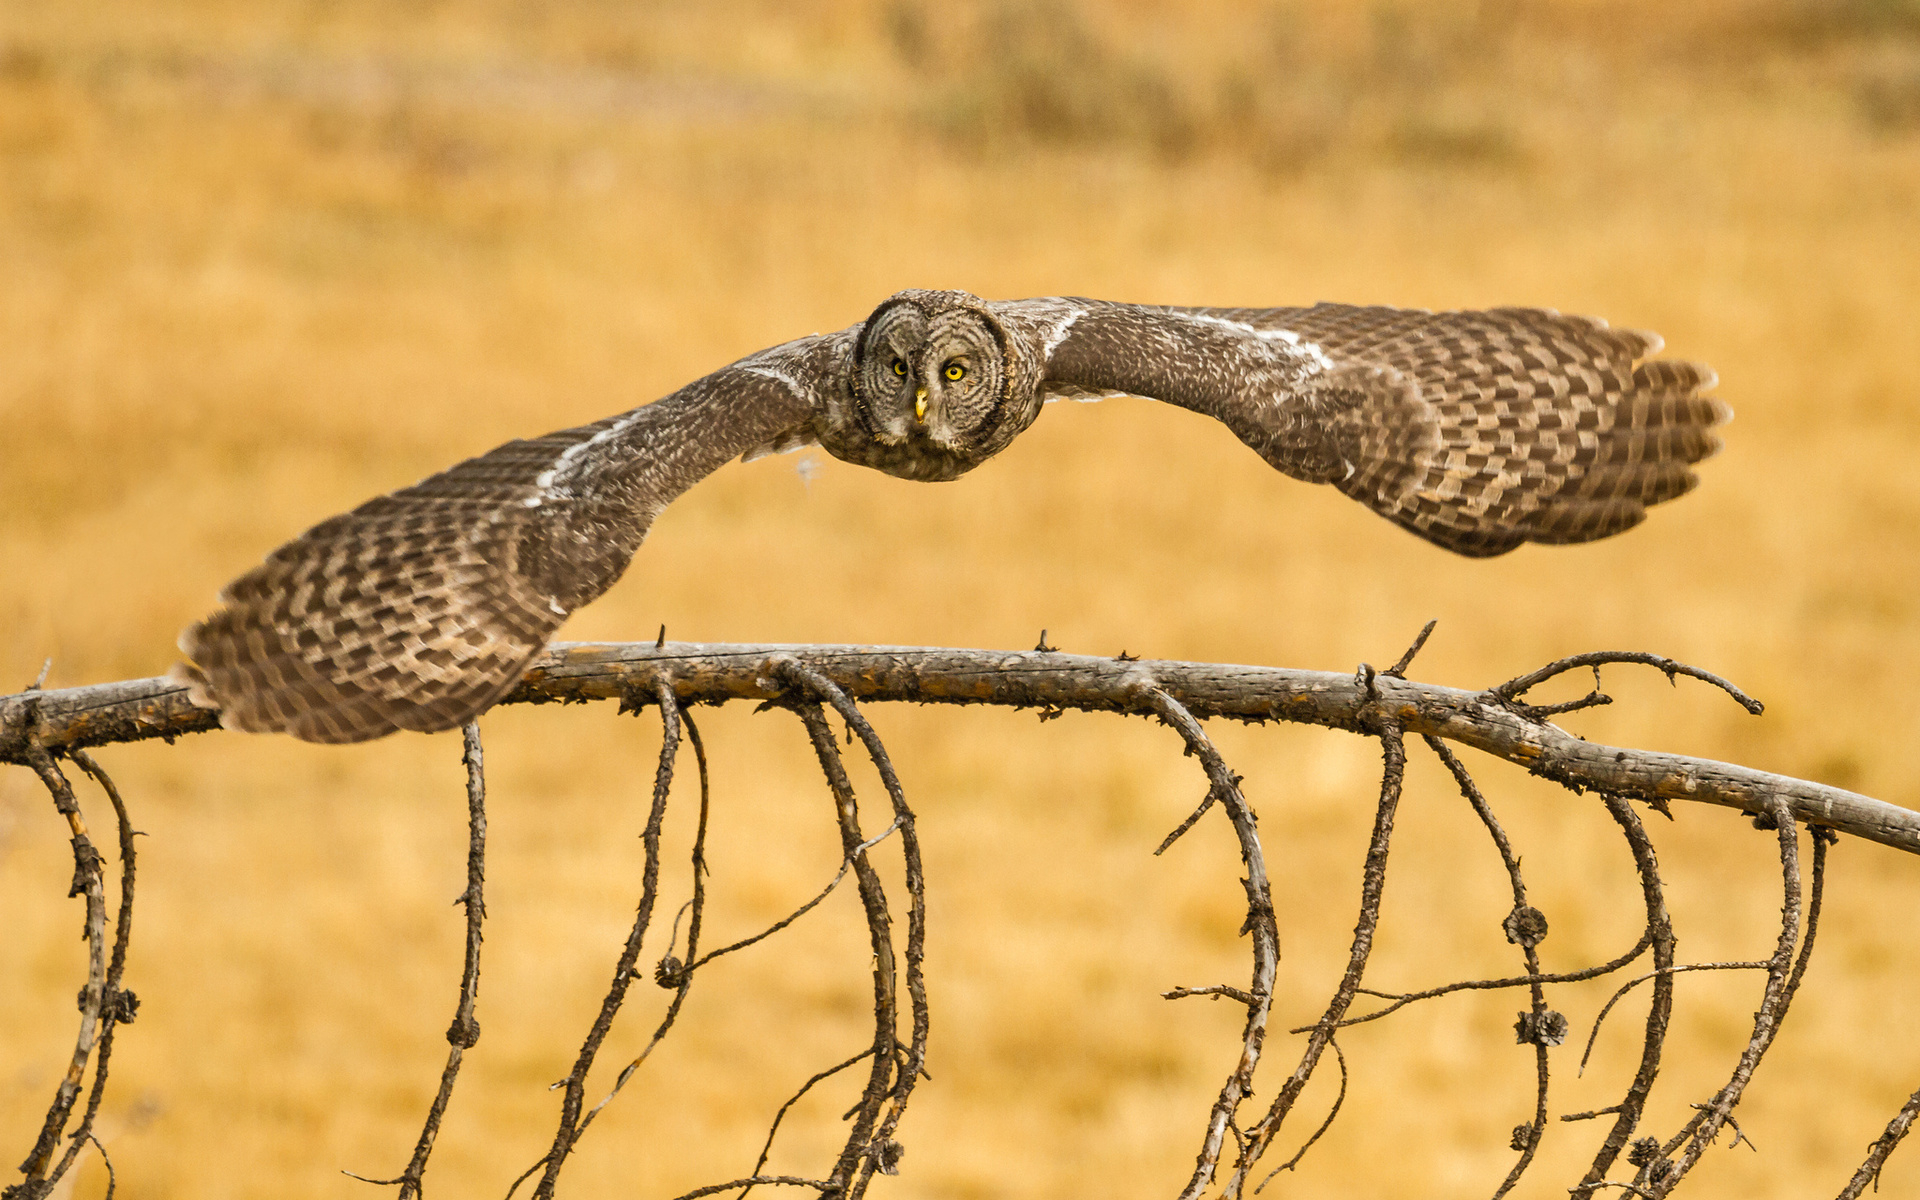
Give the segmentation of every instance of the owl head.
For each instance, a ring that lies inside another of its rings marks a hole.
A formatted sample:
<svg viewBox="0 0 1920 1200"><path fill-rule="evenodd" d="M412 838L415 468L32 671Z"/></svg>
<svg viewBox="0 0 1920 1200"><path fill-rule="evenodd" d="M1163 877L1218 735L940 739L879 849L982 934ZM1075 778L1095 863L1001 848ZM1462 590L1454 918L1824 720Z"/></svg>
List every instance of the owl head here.
<svg viewBox="0 0 1920 1200"><path fill-rule="evenodd" d="M953 479L1001 450L1038 415L1037 378L1029 380L1022 348L983 301L965 292L916 290L900 292L880 305L864 324L855 343L850 418L839 437L824 440L831 452L903 477L924 480Z"/></svg>

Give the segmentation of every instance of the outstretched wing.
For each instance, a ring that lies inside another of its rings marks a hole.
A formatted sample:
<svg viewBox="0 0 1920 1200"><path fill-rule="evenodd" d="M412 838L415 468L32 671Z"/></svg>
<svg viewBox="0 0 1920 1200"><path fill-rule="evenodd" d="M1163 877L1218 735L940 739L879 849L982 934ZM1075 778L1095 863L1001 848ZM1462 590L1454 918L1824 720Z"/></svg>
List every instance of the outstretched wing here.
<svg viewBox="0 0 1920 1200"><path fill-rule="evenodd" d="M1690 467L1719 448L1713 430L1731 410L1705 393L1716 377L1701 364L1644 359L1662 346L1657 336L1539 309L1442 312L1323 304L1307 309L1157 308L1079 300L1011 303L1009 319L1024 324L1046 349L1046 387L1062 391L1125 391L1214 415L1278 469L1312 482L1326 482L1420 536L1461 554L1491 557L1528 542L1578 543L1619 533L1644 519L1646 507L1685 494L1697 481Z"/></svg>
<svg viewBox="0 0 1920 1200"><path fill-rule="evenodd" d="M189 661L174 668L197 704L220 708L227 728L287 732L311 742L354 742L402 729L437 730L461 726L509 690L566 617L619 579L657 514L679 493L748 447L805 435L822 391L845 376L846 338L838 335L803 339L741 361L650 405L589 425L512 443L322 523L275 551L221 593L222 609L184 632L179 644Z"/></svg>

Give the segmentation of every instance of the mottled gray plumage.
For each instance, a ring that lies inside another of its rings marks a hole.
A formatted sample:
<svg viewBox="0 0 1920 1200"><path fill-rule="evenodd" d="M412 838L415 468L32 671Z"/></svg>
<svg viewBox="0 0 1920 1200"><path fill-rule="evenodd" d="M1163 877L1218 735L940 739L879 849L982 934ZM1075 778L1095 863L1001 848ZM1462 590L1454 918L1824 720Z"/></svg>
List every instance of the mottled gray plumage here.
<svg viewBox="0 0 1920 1200"><path fill-rule="evenodd" d="M1647 506L1685 493L1729 410L1703 393L1715 380L1704 366L1642 359L1660 348L1658 337L1538 309L1444 313L1322 304L1308 309L1163 308L1064 298L987 302L961 292L904 291L859 325L764 350L624 415L503 447L315 526L226 588L220 610L182 634L179 677L233 729L287 731L310 741L351 742L398 730L455 728L504 695L568 615L615 583L665 504L729 459L817 443L839 458L916 480L951 480L1007 447L1052 398L1134 393L1216 417L1279 471L1333 486L1418 535L1463 555L1497 555L1528 541L1562 543L1603 538L1640 522Z"/></svg>

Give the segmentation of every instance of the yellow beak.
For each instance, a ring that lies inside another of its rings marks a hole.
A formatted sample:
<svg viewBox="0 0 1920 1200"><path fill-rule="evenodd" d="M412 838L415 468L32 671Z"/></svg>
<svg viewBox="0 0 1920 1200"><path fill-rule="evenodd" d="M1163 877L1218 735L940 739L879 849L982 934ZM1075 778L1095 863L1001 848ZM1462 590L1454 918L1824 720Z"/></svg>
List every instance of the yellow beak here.
<svg viewBox="0 0 1920 1200"><path fill-rule="evenodd" d="M914 410L916 420L924 421L927 408L927 389L919 386L916 390Z"/></svg>

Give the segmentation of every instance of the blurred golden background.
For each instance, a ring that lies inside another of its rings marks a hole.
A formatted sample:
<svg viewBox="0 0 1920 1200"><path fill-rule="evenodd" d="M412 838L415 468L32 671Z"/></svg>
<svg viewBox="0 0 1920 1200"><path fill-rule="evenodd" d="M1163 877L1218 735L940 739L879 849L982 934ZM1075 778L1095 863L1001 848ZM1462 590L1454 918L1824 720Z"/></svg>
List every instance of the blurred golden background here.
<svg viewBox="0 0 1920 1200"><path fill-rule="evenodd" d="M1441 619L1415 677L1481 687L1582 649L1653 649L1727 675L1770 705L1757 720L1704 687L1613 671L1618 706L1567 720L1591 739L1705 755L1920 803L1916 694L1902 679L1920 646L1920 14L1914 0L1494 0L1472 5L1016 0L1012 3L530 0L33 4L0 3L0 690L89 683L162 673L222 583L316 520L499 443L629 408L759 347L853 322L906 285L1191 304L1547 305L1663 332L1671 354L1713 363L1738 417L1698 491L1618 540L1470 563L1424 545L1336 495L1280 478L1209 421L1142 401L1056 406L1004 456L954 485L908 485L813 454L725 468L660 520L628 578L563 637L898 643L1069 650L1338 669L1393 660L1427 618ZM464 813L456 734L333 749L227 734L104 751L145 832L130 984L145 1004L118 1048L100 1131L130 1197L359 1197L405 1162L441 1062L459 966ZM1159 1000L1163 988L1246 979L1237 863L1226 828L1209 822L1161 860L1150 851L1205 790L1171 733L1136 719L878 708L927 840L933 1053L882 1195L930 1198L1168 1196L1184 1181L1238 1031L1231 1005ZM481 1024L428 1180L437 1195L495 1195L545 1148L565 1074L631 918L657 727L601 708L492 714L492 852ZM700 975L679 1028L587 1137L564 1179L569 1196L663 1196L746 1173L780 1099L861 1044L867 956L850 889L783 936ZM1842 844L1811 978L1738 1116L1759 1151L1714 1149L1691 1194L1780 1198L1835 1191L1920 1075L1920 862L1871 845ZM1331 1134L1268 1194L1482 1196L1503 1176L1533 1088L1509 993L1438 1000L1343 1037L1354 1082ZM1279 1029L1317 1014L1346 951L1378 764L1376 745L1338 733L1233 727L1215 731L1262 813L1284 936ZM0 1135L23 1156L69 1052L83 958L64 830L28 771L0 767ZM784 914L833 873L833 823L797 721L740 709L698 714L716 764L708 939L730 941ZM1424 750L1412 767L1372 986L1405 988L1516 971L1498 859ZM1551 922L1549 970L1611 958L1636 936L1637 885L1601 807L1478 759ZM1780 905L1771 841L1734 813L1703 809L1656 830L1687 958L1764 957ZM1651 1130L1665 1136L1725 1078L1750 1025L1757 978L1685 975ZM1584 1079L1557 1050L1556 1113L1613 1102L1636 1056L1644 993L1617 1012ZM813 1173L836 1144L850 1083L795 1110L771 1166ZM1563 1195L1600 1130L1555 1122L1523 1195ZM643 1044L667 994L640 988L602 1060L615 1069ZM1579 1041L1611 984L1561 993ZM662 912L686 895L684 793ZM1920 1150L1889 1168L1884 1195L1920 1195ZM1332 1100L1331 1076L1309 1091L1292 1145ZM1263 1104L1297 1050L1273 1037ZM106 1175L90 1152L72 1195L100 1195Z"/></svg>

